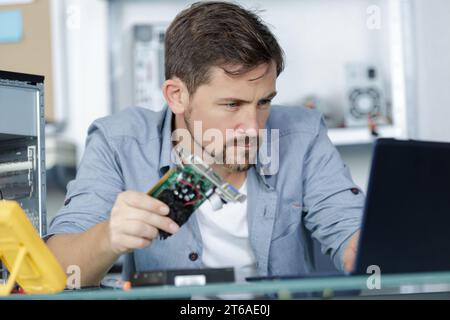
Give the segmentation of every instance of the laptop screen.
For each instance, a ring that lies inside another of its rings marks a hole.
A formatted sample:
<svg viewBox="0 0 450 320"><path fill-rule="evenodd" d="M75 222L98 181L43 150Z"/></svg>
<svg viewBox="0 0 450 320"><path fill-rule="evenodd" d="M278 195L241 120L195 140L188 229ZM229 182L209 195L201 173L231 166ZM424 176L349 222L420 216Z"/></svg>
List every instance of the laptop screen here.
<svg viewBox="0 0 450 320"><path fill-rule="evenodd" d="M355 271L359 274L366 274L367 268L372 265L379 266L381 273L424 272L441 271L450 270L450 258L449 254L450 240L450 144L446 143L415 141L403 141L391 139L379 139L375 145L364 216Z"/></svg>

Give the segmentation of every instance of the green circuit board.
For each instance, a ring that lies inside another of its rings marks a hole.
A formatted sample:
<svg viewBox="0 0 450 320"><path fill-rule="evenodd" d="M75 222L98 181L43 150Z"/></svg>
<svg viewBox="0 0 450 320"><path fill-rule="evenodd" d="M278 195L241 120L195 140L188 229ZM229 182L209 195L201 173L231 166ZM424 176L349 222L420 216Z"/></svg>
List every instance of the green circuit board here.
<svg viewBox="0 0 450 320"><path fill-rule="evenodd" d="M177 167L169 170L148 193L151 196L160 200L169 206L170 211L168 216L180 226L186 222L195 210L199 207L214 193L215 187L207 178L196 172L192 165L186 165L182 167ZM164 239L171 235L161 230L160 231L160 237Z"/></svg>

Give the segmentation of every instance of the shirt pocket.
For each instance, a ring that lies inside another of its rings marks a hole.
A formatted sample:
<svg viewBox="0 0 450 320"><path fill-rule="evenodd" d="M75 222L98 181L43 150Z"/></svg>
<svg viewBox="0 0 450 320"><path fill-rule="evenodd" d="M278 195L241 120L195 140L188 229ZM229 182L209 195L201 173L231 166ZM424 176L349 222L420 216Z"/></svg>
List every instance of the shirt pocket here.
<svg viewBox="0 0 450 320"><path fill-rule="evenodd" d="M302 215L303 206L298 202L292 202L287 206L281 208L281 214L278 216L274 226L274 230L272 238L272 241L278 241L288 237L296 231L301 227Z"/></svg>

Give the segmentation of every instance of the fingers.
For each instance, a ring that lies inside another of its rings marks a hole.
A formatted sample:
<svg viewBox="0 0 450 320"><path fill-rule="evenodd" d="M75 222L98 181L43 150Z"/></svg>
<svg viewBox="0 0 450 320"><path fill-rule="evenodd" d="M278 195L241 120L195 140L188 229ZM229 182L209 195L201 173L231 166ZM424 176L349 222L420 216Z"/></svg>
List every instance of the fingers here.
<svg viewBox="0 0 450 320"><path fill-rule="evenodd" d="M150 245L151 244L151 240L143 238L125 234L122 234L119 240L123 247L122 252L125 251L129 251L137 249L142 249Z"/></svg>
<svg viewBox="0 0 450 320"><path fill-rule="evenodd" d="M119 194L118 199L123 202L128 206L156 213L162 215L167 215L169 212L169 208L166 204L161 201L146 194L141 192L131 191L127 191Z"/></svg>
<svg viewBox="0 0 450 320"><path fill-rule="evenodd" d="M138 223L147 225L155 228L163 230L172 234L179 230L179 226L171 219L167 217L140 209L129 207L131 208L127 208L127 212L126 221L134 222L138 222ZM125 222L126 225L129 222Z"/></svg>
<svg viewBox="0 0 450 320"><path fill-rule="evenodd" d="M157 237L158 233L158 231L155 227L137 220L128 220L124 226L123 227L122 233L127 235L146 239L151 240Z"/></svg>
<svg viewBox="0 0 450 320"><path fill-rule="evenodd" d="M173 220L166 216L169 212L169 207L161 201L141 192L127 191L118 195L116 202L111 211L111 216L109 220L108 229L109 243L113 252L123 253L130 250L142 248L151 244L151 241L158 236L158 229L172 234L178 231L179 227Z"/></svg>

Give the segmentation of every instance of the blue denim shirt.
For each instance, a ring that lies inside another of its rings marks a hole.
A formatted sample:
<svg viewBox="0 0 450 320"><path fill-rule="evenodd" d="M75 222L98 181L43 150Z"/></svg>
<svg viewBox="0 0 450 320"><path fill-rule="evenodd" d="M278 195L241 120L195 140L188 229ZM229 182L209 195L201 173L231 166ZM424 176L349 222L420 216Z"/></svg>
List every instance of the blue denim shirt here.
<svg viewBox="0 0 450 320"><path fill-rule="evenodd" d="M352 180L348 169L342 161L338 152L329 139L320 113L306 108L273 106L266 125L266 129L279 129L279 167L276 174L268 174L259 163L249 169L247 177L247 210L250 242L255 255L258 276L309 273L314 269L312 239L317 239L321 245L322 252L329 255L339 269L343 269L343 252L349 239L360 227L364 201L364 195ZM140 108L130 108L117 114L96 120L89 128L86 148L75 179L68 184L65 204L50 223L48 235L82 232L109 218L110 212L118 193L128 190L147 192L173 164L171 160L171 134L172 112L167 108L159 113ZM131 262L138 271L159 269L202 268L202 239L195 212L184 226L180 228L179 232L165 240L155 239L150 246L134 251L127 263ZM191 259L195 252L199 258Z"/></svg>

